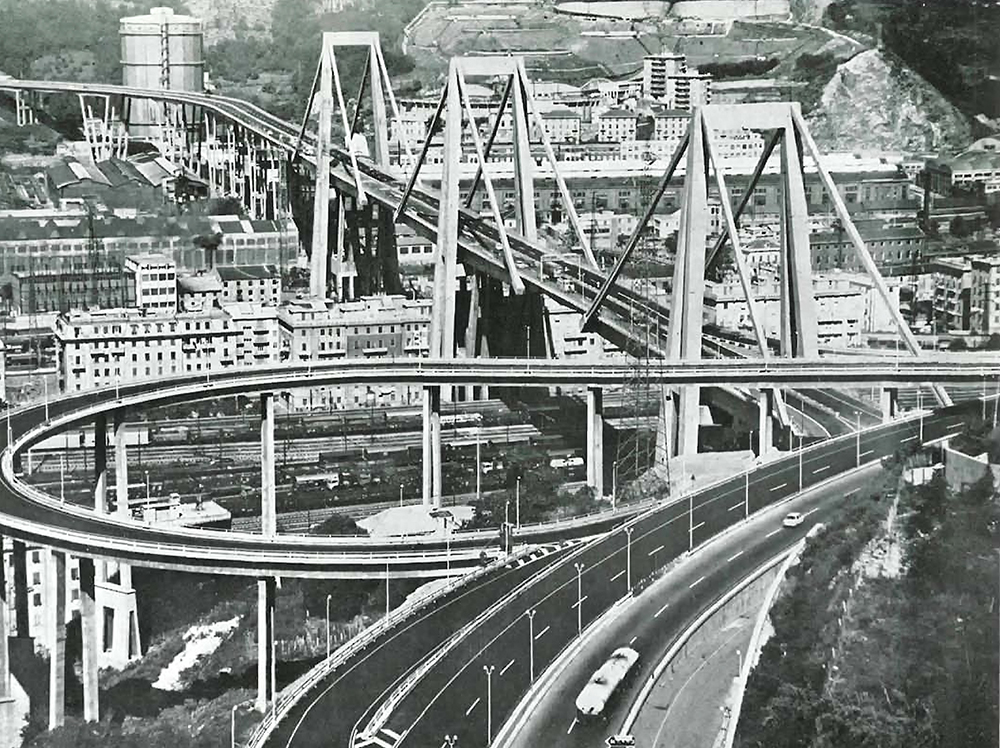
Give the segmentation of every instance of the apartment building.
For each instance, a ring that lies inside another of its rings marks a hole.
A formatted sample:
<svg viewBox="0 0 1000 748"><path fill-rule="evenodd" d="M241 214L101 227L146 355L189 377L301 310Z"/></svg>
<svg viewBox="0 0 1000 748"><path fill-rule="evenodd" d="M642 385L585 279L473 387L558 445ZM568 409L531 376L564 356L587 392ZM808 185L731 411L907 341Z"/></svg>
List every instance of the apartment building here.
<svg viewBox="0 0 1000 748"><path fill-rule="evenodd" d="M940 257L931 262L929 268L933 281L934 294L933 299L933 318L939 331L958 330L969 330L971 311L970 301L972 281L972 264L966 258L952 257Z"/></svg>
<svg viewBox="0 0 1000 748"><path fill-rule="evenodd" d="M619 142L636 140L638 117L635 113L627 110L614 108L609 110L598 117L598 140L605 142Z"/></svg>
<svg viewBox="0 0 1000 748"><path fill-rule="evenodd" d="M410 300L402 296L365 297L354 302L336 302L328 300L308 300L294 301L280 308L278 312L283 345L289 352L289 360L294 363L335 360L342 358L386 358L425 357L429 351L429 331L432 301L428 299ZM343 409L375 404L381 406L413 404L421 402L421 387L400 384L377 391L377 402L373 403L370 394L374 390L364 385L350 385L302 389L293 394L293 406L299 409Z"/></svg>
<svg viewBox="0 0 1000 748"><path fill-rule="evenodd" d="M132 283L134 304L139 309L156 313L177 311L177 267L174 260L161 254L142 254L126 258L125 269L129 275Z"/></svg>
<svg viewBox="0 0 1000 748"><path fill-rule="evenodd" d="M231 367L275 364L282 360L282 342L278 332L277 308L242 304L228 304L223 307L155 314L138 309L111 309L63 314L56 319L55 328L60 391L73 392L159 377L204 372L208 375Z"/></svg>
<svg viewBox="0 0 1000 748"><path fill-rule="evenodd" d="M988 335L1000 333L1000 257L993 256L971 259L972 275L970 283L970 328L981 334Z"/></svg>

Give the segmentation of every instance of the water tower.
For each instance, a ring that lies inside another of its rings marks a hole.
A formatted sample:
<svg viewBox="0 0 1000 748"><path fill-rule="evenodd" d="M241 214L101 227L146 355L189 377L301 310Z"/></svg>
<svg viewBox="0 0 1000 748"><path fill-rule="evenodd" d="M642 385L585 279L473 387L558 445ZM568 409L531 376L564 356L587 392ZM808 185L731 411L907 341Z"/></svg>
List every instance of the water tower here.
<svg viewBox="0 0 1000 748"><path fill-rule="evenodd" d="M203 25L200 19L190 16L176 14L169 7L153 7L149 14L122 18L120 22L122 57L123 84L127 86L202 92L204 67L203 48ZM151 140L156 138L162 109L156 102L138 99L133 101L128 124L129 132L132 138Z"/></svg>

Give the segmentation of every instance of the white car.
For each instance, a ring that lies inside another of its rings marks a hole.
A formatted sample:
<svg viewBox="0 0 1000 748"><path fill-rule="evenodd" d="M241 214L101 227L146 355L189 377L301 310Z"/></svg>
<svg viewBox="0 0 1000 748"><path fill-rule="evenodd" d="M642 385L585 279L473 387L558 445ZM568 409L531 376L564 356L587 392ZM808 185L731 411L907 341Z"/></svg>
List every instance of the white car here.
<svg viewBox="0 0 1000 748"><path fill-rule="evenodd" d="M798 527L804 520L804 516L800 513L796 512L788 513L783 520L783 526L788 527Z"/></svg>

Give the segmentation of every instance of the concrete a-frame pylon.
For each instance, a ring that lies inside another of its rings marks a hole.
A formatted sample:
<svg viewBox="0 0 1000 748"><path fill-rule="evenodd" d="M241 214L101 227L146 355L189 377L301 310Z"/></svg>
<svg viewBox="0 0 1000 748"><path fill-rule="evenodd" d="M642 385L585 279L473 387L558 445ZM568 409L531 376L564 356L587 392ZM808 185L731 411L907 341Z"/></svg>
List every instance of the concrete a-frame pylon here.
<svg viewBox="0 0 1000 748"><path fill-rule="evenodd" d="M585 260L595 268L596 263L575 209L568 187L559 173L555 153L532 95L522 58L509 56L452 58L437 108L428 127L426 138L397 210L397 216L403 211L424 163L432 135L444 120L443 161L434 282L434 309L431 328L431 357L452 358L456 353L456 338L457 246L461 211L469 210L478 187L482 184L487 192L490 213L496 226L511 291L519 296L525 290L510 245L509 236L494 188L488 160L509 103L512 111L511 130L514 154L515 228L524 239L536 241L534 166L530 145L533 125L552 168L567 216L581 246ZM478 129L478 120L468 93L466 78L505 78L505 87L497 109L491 112L490 132L484 144ZM463 134L467 124L478 162L477 174L463 202L459 184ZM476 326L479 319L487 325L489 320L481 316L481 295L477 285L472 291L472 308L469 313L470 325ZM463 345L466 355L486 354L471 340ZM473 330L472 337L482 338L482 330Z"/></svg>
<svg viewBox="0 0 1000 748"><path fill-rule="evenodd" d="M583 329L592 329L603 302L629 258L682 159L686 154L686 172L674 273L668 339L661 353L671 359L700 359L704 304L704 272L727 241L731 243L741 284L748 301L749 314L761 357L766 360L770 352L753 296L751 282L738 235L738 222L775 148L779 152L781 201L779 212L780 245L781 313L779 356L799 358L818 356L817 311L813 290L807 204L804 185L804 155L812 160L834 209L854 247L864 269L892 315L908 351L919 356L919 346L893 300L830 175L822 163L818 149L795 101L778 103L731 105L710 105L694 110L687 135L678 147L644 215L583 320ZM725 181L724 166L714 146L713 131L741 126L771 134L740 203L735 210ZM666 400L658 439L666 444L658 455L697 453L699 414L699 387L687 385ZM707 182L711 168L722 209L724 230L710 248L707 243L709 202ZM763 410L784 405L777 392L762 393ZM761 449L769 445L767 416L762 418ZM937 393L942 404L950 402L943 390Z"/></svg>
<svg viewBox="0 0 1000 748"><path fill-rule="evenodd" d="M331 196L330 176L334 106L340 113L344 145L356 191L355 206L361 209L367 202L358 161L358 156L370 157L381 166L388 166L389 155L386 97L396 118L401 118L391 86L377 32L326 32L309 102L303 119L296 151L300 149L314 101L318 99L318 132L316 144L316 174L313 221L310 293L313 297L326 298L328 294L328 281L332 279L333 295L342 299L353 299L355 279L358 275L355 259L345 252L346 200L344 195L335 195L337 216L335 226L336 240L331 253L329 241L330 226L329 211ZM335 52L337 48L360 47L368 50L353 113L349 117ZM361 152L356 139L366 84L371 108L371 154ZM395 245L387 246L383 234L393 235L392 215L379 208L378 224L379 240L378 252L395 252Z"/></svg>

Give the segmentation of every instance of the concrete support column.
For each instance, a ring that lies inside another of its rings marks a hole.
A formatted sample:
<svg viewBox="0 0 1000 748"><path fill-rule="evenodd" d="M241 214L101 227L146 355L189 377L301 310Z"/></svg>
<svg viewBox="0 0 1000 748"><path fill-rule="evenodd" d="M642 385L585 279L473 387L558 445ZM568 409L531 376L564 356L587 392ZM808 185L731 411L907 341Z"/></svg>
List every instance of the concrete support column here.
<svg viewBox="0 0 1000 748"><path fill-rule="evenodd" d="M897 417L898 413L898 388L883 387L880 392L880 403L883 423L887 423Z"/></svg>
<svg viewBox="0 0 1000 748"><path fill-rule="evenodd" d="M2 562L2 557L0 557L0 709L3 708L2 701L10 696L10 682L8 613L9 607L8 592L6 580L6 564ZM0 535L0 549L3 545L3 539ZM0 740L7 737L0 732Z"/></svg>
<svg viewBox="0 0 1000 748"><path fill-rule="evenodd" d="M441 504L443 478L442 467L442 442L441 419L441 390L440 386L431 387L430 408L430 436L432 475L431 505L435 508L440 508Z"/></svg>
<svg viewBox="0 0 1000 748"><path fill-rule="evenodd" d="M82 677L83 683L84 717L85 721L97 721L99 717L99 692L98 679L100 643L95 592L95 561L91 558L79 557L80 604L82 647Z"/></svg>
<svg viewBox="0 0 1000 748"><path fill-rule="evenodd" d="M774 390L769 388L761 388L758 394L758 422L759 456L763 456L769 453L773 448L774 437L772 416L774 404Z"/></svg>
<svg viewBox="0 0 1000 748"><path fill-rule="evenodd" d="M433 387L424 387L422 391L422 503L425 509L430 509L433 491L433 471L431 427L431 415L433 395L432 393Z"/></svg>
<svg viewBox="0 0 1000 748"><path fill-rule="evenodd" d="M258 578L258 605L257 642L258 646L257 687L256 709L264 713L274 696L274 613L276 594L276 581L274 577Z"/></svg>
<svg viewBox="0 0 1000 748"><path fill-rule="evenodd" d="M26 637L30 635L28 605L27 567L26 550L24 542L19 540L13 540L13 556L15 620L17 637Z"/></svg>
<svg viewBox="0 0 1000 748"><path fill-rule="evenodd" d="M115 513L119 518L128 519L131 515L128 498L128 482L126 412L123 407L114 412L114 451L115 473L115 496L116 504ZM119 561L119 584L125 588L131 588L132 584L131 573L131 565Z"/></svg>
<svg viewBox="0 0 1000 748"><path fill-rule="evenodd" d="M95 441L94 454L94 509L96 514L103 514L107 512L107 417L103 413L96 416L94 420L94 437Z"/></svg>
<svg viewBox="0 0 1000 748"><path fill-rule="evenodd" d="M266 536L273 536L277 535L276 524L275 460L274 434L275 406L273 393L263 393L261 397L261 452L262 462L261 473L262 477L261 494L261 524L262 534Z"/></svg>
<svg viewBox="0 0 1000 748"><path fill-rule="evenodd" d="M65 677L66 615L66 554L60 551L52 550L48 552L48 575L46 588L47 598L46 613L50 638L49 647L50 666L49 671L49 713L48 728L52 730L63 725L65 720Z"/></svg>
<svg viewBox="0 0 1000 748"><path fill-rule="evenodd" d="M586 461L588 486L594 489L595 496L600 499L603 495L603 432L604 428L603 415L603 393L601 387L587 387L587 450Z"/></svg>

